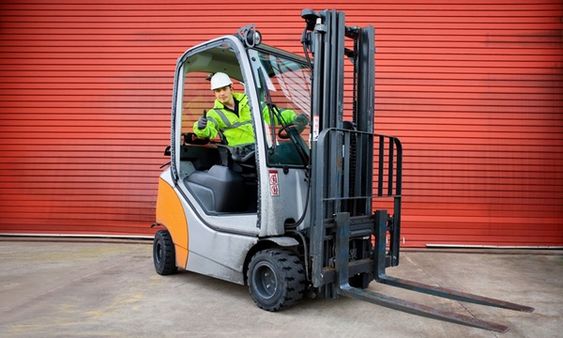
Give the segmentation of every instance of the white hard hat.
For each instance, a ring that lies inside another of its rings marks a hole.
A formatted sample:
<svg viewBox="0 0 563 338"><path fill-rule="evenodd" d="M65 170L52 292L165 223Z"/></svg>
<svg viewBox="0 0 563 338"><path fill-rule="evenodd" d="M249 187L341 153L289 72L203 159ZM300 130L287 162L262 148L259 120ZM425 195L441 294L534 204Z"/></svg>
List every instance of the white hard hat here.
<svg viewBox="0 0 563 338"><path fill-rule="evenodd" d="M231 80L227 74L221 72L217 72L212 76L211 81L211 90L213 90L221 88L227 86L232 85L232 81Z"/></svg>

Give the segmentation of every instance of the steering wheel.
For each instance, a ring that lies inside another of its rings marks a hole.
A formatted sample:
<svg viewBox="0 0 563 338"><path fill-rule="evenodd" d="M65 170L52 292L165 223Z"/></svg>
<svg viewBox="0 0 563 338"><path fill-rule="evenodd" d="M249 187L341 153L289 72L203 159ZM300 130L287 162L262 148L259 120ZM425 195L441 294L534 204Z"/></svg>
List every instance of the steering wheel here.
<svg viewBox="0 0 563 338"><path fill-rule="evenodd" d="M255 144L250 144L246 145L237 147L233 147L231 151L231 155L233 159L235 162L244 163L251 159L255 156L256 150L255 148Z"/></svg>
<svg viewBox="0 0 563 338"><path fill-rule="evenodd" d="M248 161L255 156L255 144L250 144L242 146L238 146L234 147L222 144L214 144L220 149L224 149L228 154L233 161L239 163L244 163Z"/></svg>

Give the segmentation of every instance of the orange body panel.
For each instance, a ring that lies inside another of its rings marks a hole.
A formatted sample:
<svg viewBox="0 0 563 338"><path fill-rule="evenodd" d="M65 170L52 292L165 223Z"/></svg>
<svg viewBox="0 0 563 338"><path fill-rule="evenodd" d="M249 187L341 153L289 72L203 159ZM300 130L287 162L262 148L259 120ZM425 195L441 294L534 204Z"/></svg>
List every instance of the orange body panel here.
<svg viewBox="0 0 563 338"><path fill-rule="evenodd" d="M167 228L171 235L175 246L176 263L177 267L186 268L187 264L189 243L188 238L188 225L182 204L173 188L161 178L159 180L156 213L156 219L157 223L161 224Z"/></svg>

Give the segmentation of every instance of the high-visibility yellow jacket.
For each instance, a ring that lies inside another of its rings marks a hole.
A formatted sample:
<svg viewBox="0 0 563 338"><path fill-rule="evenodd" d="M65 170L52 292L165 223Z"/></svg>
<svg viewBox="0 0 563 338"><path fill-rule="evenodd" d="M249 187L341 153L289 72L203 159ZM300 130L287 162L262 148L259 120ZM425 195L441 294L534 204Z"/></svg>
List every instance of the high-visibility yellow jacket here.
<svg viewBox="0 0 563 338"><path fill-rule="evenodd" d="M224 136L229 146L234 146L255 143L255 137L252 125L251 113L247 96L242 93L232 93L236 104L238 104L238 115L232 110L224 106L219 100L215 100L214 107L208 111L206 115L208 122L205 128L199 130L197 120L193 126L193 130L196 136L200 138L215 138L220 131ZM291 123L295 118L295 111L287 109L280 112L285 123ZM269 108L265 107L262 115L266 122L269 123Z"/></svg>

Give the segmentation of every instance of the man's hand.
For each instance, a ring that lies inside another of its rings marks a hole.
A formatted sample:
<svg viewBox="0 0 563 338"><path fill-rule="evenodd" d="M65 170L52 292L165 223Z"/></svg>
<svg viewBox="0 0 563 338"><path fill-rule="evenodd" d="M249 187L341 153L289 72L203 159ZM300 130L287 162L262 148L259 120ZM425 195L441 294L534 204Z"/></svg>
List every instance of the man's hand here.
<svg viewBox="0 0 563 338"><path fill-rule="evenodd" d="M202 130L206 128L207 124L207 118L203 116L199 118L198 121L197 125L198 129Z"/></svg>
<svg viewBox="0 0 563 338"><path fill-rule="evenodd" d="M307 126L309 122L309 120L305 114L301 114L294 118L294 120L293 123L298 132L301 133Z"/></svg>

